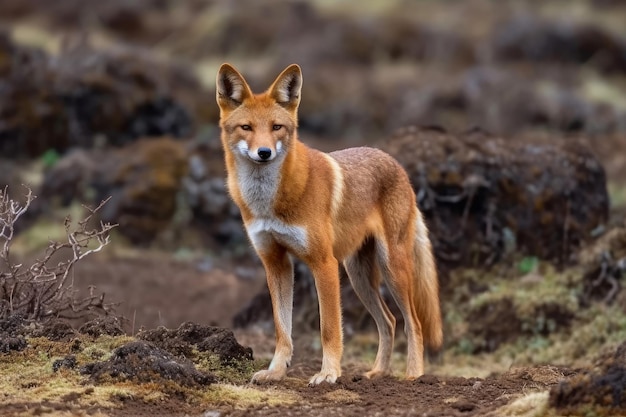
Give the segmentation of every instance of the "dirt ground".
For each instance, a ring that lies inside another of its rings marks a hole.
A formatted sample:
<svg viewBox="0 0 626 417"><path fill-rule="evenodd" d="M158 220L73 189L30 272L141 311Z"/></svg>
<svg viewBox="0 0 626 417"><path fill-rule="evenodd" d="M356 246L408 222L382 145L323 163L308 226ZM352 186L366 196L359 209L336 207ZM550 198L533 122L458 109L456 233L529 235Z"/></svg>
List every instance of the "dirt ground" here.
<svg viewBox="0 0 626 417"><path fill-rule="evenodd" d="M401 376L404 345L403 336L399 335L394 363L397 375L371 380L361 377L371 364L375 345L375 332L347 335L343 374L335 385L307 386L307 380L322 365L318 331L295 328L296 353L286 379L276 384L265 386L240 385L242 389L252 388L271 398L275 395L288 398L277 404L267 400L251 403L224 400L206 404L173 395L156 403L130 397L120 397L112 408L92 406L87 408L76 400L84 394L74 392L53 400L33 403L3 401L1 415L95 415L128 416L176 415L181 416L305 415L316 416L397 416L412 415L435 416L474 416L497 415L503 406L532 393L546 397L548 390L574 371L549 365L530 368L512 368L505 372L479 378L466 373L465 377L446 375L441 358L433 360L427 367L427 374L415 381L406 381ZM232 316L249 301L263 283L259 278L241 277L219 269L203 271L193 264L139 252L121 258L105 254L86 259L77 271L87 284L96 286L97 290L106 292L109 302L124 301L115 310L130 319L123 324L129 334L162 325L175 329L182 321L194 321L202 325L213 324L229 327ZM269 361L274 343L271 326L235 330L236 339L243 345L252 347L255 359Z"/></svg>
<svg viewBox="0 0 626 417"><path fill-rule="evenodd" d="M394 377L387 377L371 380L362 377L361 373L367 369L360 365L348 366L335 386L325 385L310 388L306 384L307 377L315 372L321 363L308 362L296 365L289 373L289 378L277 386L294 390L301 397L301 401L289 406L277 408L261 407L226 413L230 415L257 415L268 416L272 415L353 416L394 416L417 415L433 417L438 416L485 416L518 398L531 392L545 391L562 379L564 371L550 366L515 370L503 375L484 378L447 377L427 374L415 381L408 381Z"/></svg>
<svg viewBox="0 0 626 417"><path fill-rule="evenodd" d="M195 262L175 261L168 253L159 254L148 251L141 251L130 256L116 257L110 260L106 254L99 258L93 258L79 266L76 271L84 281L84 288L94 285L98 292L102 292L110 302L120 303L116 308L116 312L126 317L125 328L130 334L134 334L141 328L152 329L158 326L174 328L186 321L228 327L232 326L232 316L253 298L264 284L263 280L259 279L263 270L253 266L244 268L210 267L210 271L202 270L206 267L201 261Z"/></svg>
<svg viewBox="0 0 626 417"><path fill-rule="evenodd" d="M361 376L359 367L348 368L335 385L307 386L305 378L316 370L317 364L299 364L292 369L287 380L262 390L286 389L298 395L299 399L291 405L277 406L262 405L240 409L217 407L212 410L198 409L180 404L182 415L208 415L212 412L233 416L398 416L418 415L428 417L461 416L498 416L497 410L516 399L533 392L545 391L558 382L563 375L562 371L550 366L521 370L497 377L486 378L440 377L432 375L426 375L415 381L406 381L391 377L369 380ZM157 409L140 404L125 403L123 410L106 410L113 416L146 415L176 415L176 408L171 403Z"/></svg>
<svg viewBox="0 0 626 417"><path fill-rule="evenodd" d="M574 371L549 365L530 368L511 368L506 372L483 377L446 375L442 373L442 360L438 359L428 365L426 375L415 381L406 381L400 377L403 364L403 336L398 336L396 375L373 380L364 379L361 375L371 364L375 339L375 333L356 334L346 337L347 352L344 362L344 374L335 385L307 386L308 378L318 370L322 362L318 331L295 328L296 353L287 378L279 383L267 386L247 386L261 391L270 397L287 393L290 399L278 405L267 402L240 405L227 401L206 405L172 396L155 404L141 399L125 398L118 400L115 408L85 407L77 404L71 396L40 403L14 403L0 408L2 415L77 415L148 416L157 415L202 416L233 415L284 416L398 416L411 415L434 416L475 416L498 415L502 407L532 393L546 397L548 390ZM263 282L257 272L256 278L238 276L217 268L207 272L192 263L171 260L164 256L138 252L124 257L114 257L105 254L86 259L77 271L87 284L96 286L97 290L104 291L110 302L123 301L116 309L129 319L124 325L129 333L162 325L174 328L183 321L191 320L203 324L214 324L229 327L232 316L254 296ZM255 358L270 360L274 343L271 328L256 327L235 330L238 342L253 348ZM359 350L365 339L369 348Z"/></svg>

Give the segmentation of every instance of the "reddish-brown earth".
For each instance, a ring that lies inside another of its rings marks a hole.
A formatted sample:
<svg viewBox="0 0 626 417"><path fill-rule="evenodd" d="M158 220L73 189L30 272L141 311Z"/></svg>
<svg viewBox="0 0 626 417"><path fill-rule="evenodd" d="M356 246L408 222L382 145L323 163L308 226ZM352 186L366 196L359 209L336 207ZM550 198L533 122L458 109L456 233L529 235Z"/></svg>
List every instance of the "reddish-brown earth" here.
<svg viewBox="0 0 626 417"><path fill-rule="evenodd" d="M257 387L270 393L277 389L293 393L298 400L290 404L271 406L263 403L242 408L228 404L192 404L174 395L164 402L150 404L128 398L119 399L119 408L107 409L81 409L69 397L41 404L13 404L1 410L3 415L10 415L26 409L35 414L62 412L94 414L98 411L111 416L146 416L159 415L200 416L211 411L224 415L294 416L299 415L322 416L396 416L413 415L436 416L484 416L528 393L548 390L574 371L552 366L512 369L508 372L483 378L473 377L459 377L428 374L415 381L407 381L398 377L386 377L374 380L365 379L361 375L369 365L365 358L352 354L345 359L344 374L335 385L307 386L308 379L321 366L321 353L315 342L318 336L316 330L306 330L295 328L296 354L286 379L274 385ZM203 272L189 263L173 261L163 256L145 255L129 258L117 258L108 256L88 257L78 270L85 284L95 285L98 290L106 291L109 301L124 301L117 310L133 320L125 323L136 331L141 327L149 329L162 324L174 329L181 320L191 320L204 324L213 323L229 327L229 319L258 291L259 279L241 278L218 269ZM270 331L254 328L236 330L236 337L241 343L254 349L255 357L270 357L274 339ZM354 347L358 338L348 337L345 344Z"/></svg>

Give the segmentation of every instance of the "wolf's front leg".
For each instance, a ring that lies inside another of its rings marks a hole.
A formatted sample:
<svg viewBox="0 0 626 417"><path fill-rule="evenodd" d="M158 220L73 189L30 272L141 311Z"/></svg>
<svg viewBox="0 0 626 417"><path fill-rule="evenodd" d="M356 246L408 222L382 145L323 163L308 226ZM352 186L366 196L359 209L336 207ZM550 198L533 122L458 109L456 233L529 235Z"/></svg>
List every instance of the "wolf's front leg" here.
<svg viewBox="0 0 626 417"><path fill-rule="evenodd" d="M340 289L338 262L334 257L330 256L321 262L313 263L309 265L314 277L318 295L320 316L321 339L323 351L323 358L321 371L313 376L309 381L309 385L317 385L323 382L334 383L341 374L341 361L343 350L343 337L341 312Z"/></svg>
<svg viewBox="0 0 626 417"><path fill-rule="evenodd" d="M265 268L267 281L272 303L276 337L276 344L275 353L268 369L257 372L252 378L252 383L261 383L280 380L285 377L293 352L293 345L291 336L292 326L293 292L294 279L292 263L286 251L277 245L271 247L259 254Z"/></svg>

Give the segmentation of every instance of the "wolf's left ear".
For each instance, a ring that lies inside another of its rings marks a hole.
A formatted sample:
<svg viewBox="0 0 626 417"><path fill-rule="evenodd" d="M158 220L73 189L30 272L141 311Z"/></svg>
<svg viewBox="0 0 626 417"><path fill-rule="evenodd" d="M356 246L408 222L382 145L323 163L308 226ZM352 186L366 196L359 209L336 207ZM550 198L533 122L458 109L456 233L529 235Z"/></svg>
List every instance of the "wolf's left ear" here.
<svg viewBox="0 0 626 417"><path fill-rule="evenodd" d="M269 89L269 95L277 101L280 104L287 109L291 111L296 111L300 102L301 89L302 85L302 73L300 68L297 64L292 64L283 71L277 78Z"/></svg>
<svg viewBox="0 0 626 417"><path fill-rule="evenodd" d="M216 98L219 106L222 111L227 110L233 110L242 104L245 99L253 95L247 83L243 77L235 68L230 65L225 63L220 68L217 75L216 84Z"/></svg>

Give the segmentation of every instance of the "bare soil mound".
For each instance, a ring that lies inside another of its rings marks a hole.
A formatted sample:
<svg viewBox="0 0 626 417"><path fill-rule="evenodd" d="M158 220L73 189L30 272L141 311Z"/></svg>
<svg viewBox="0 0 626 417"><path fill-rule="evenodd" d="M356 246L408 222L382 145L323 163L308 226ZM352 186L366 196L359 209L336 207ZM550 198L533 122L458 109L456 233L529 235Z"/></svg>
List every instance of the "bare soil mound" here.
<svg viewBox="0 0 626 417"><path fill-rule="evenodd" d="M138 334L138 338L142 340L148 341L165 350L181 357L194 357L193 348L201 352L211 352L217 354L222 362L226 364L233 361L252 360L252 349L240 345L235 338L232 331L224 328L209 326L204 326L189 322L181 324L178 329L172 330L161 327L154 330L148 330Z"/></svg>
<svg viewBox="0 0 626 417"><path fill-rule="evenodd" d="M4 319L0 320L0 352L6 353L12 351L21 351L27 347L27 342L24 337L25 329L25 320L20 315L12 315Z"/></svg>
<svg viewBox="0 0 626 417"><path fill-rule="evenodd" d="M61 152L73 147L89 148L105 144L122 145L139 137L168 135L174 137L185 137L191 135L195 126L193 116L197 103L203 100L203 95L196 93L202 89L193 76L183 68L165 64L134 51L100 52L85 44L80 44L63 51L59 57L51 57L42 51L18 46L5 33L0 33L0 85L2 89L0 96L0 152L6 157L33 157L51 149Z"/></svg>
<svg viewBox="0 0 626 417"><path fill-rule="evenodd" d="M527 139L523 142L495 137L476 131L461 135L453 135L437 129L406 128L400 131L389 140L385 147L407 170L418 197L418 202L427 219L436 255L441 264L452 266L461 265L491 264L510 252L518 252L563 263L569 261L571 256L584 242L589 241L595 229L607 223L609 212L609 203L604 169L588 148L578 141L552 139L548 141Z"/></svg>
<svg viewBox="0 0 626 417"><path fill-rule="evenodd" d="M107 361L88 364L81 368L81 373L88 375L96 382L113 381L132 381L138 383L154 382L162 384L167 387L171 381L186 386L206 386L216 381L214 376L197 370L191 362L180 358L176 358L169 353L145 341L137 341L129 343L118 348L113 352L113 356Z"/></svg>
<svg viewBox="0 0 626 417"><path fill-rule="evenodd" d="M121 320L116 317L110 316L101 316L103 317L98 317L82 325L78 330L82 334L89 335L93 337L98 337L103 335L114 336L118 336L124 334L122 327Z"/></svg>
<svg viewBox="0 0 626 417"><path fill-rule="evenodd" d="M569 310L568 306L555 302L539 303L526 315L537 318L534 326L529 326L526 322L527 317L519 317L514 301L505 297L492 303L485 303L471 310L467 318L468 324L468 332L477 342L473 349L474 353L484 351L494 351L504 343L513 342L524 336L546 336L551 333L561 331L568 328L575 316L574 312Z"/></svg>
<svg viewBox="0 0 626 417"><path fill-rule="evenodd" d="M43 326L39 329L32 332L32 336L39 337L45 337L52 341L68 341L72 339L77 333L70 323L62 320L53 320L43 323ZM86 323L88 324L92 322Z"/></svg>
<svg viewBox="0 0 626 417"><path fill-rule="evenodd" d="M596 415L624 415L626 411L626 364L626 343L624 343L615 350L614 354L600 360L595 369L586 370L552 388L550 392L550 405L566 415L589 415L580 411L593 409Z"/></svg>

